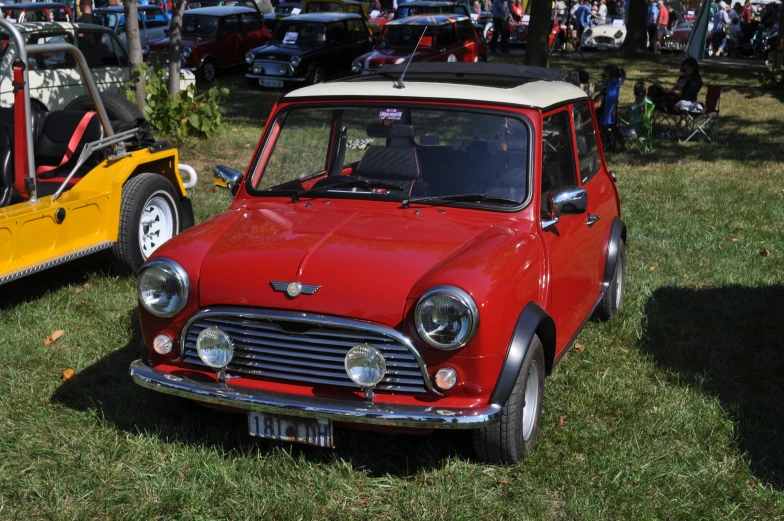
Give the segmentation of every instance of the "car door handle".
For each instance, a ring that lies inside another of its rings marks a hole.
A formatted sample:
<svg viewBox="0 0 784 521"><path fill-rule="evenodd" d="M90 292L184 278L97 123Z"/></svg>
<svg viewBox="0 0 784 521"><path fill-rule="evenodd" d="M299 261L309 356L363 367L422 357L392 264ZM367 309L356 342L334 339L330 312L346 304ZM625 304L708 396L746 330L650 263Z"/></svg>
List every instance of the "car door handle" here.
<svg viewBox="0 0 784 521"><path fill-rule="evenodd" d="M600 220L600 216L598 215L594 215L589 213L587 216L586 224L590 227L594 224L599 220Z"/></svg>

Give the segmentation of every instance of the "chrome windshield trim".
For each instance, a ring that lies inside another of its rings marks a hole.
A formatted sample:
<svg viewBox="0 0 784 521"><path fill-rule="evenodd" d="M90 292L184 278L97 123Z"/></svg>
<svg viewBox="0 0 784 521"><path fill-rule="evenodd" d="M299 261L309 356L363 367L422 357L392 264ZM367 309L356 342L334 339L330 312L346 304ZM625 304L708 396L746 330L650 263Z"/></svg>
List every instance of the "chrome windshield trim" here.
<svg viewBox="0 0 784 521"><path fill-rule="evenodd" d="M409 338L396 330L388 327L362 321L321 314L280 310L225 307L207 308L191 316L183 328L180 338L180 356L174 361L181 361L185 353L187 332L194 323L201 318L223 316L235 318L281 320L327 326L340 327L370 332L389 337L406 347L418 363L427 390L438 397L444 395L434 387L427 370L427 366L421 354Z"/></svg>
<svg viewBox="0 0 784 521"><path fill-rule="evenodd" d="M362 400L352 401L277 393L232 386L224 383L197 381L184 376L172 374L150 367L139 359L131 363L129 372L135 383L150 390L204 403L244 410L313 418L321 418L344 422L430 429L472 429L496 422L500 419L502 406L495 404L482 405L472 408L455 408L436 406L416 406L375 403Z"/></svg>

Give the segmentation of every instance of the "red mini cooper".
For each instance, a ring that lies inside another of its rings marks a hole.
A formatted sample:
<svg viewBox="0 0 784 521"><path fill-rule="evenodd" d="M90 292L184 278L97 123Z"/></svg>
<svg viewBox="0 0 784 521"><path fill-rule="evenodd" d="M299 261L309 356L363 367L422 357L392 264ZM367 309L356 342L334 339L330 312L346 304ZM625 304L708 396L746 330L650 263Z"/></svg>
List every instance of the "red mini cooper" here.
<svg viewBox="0 0 784 521"><path fill-rule="evenodd" d="M487 52L484 40L478 36L469 17L450 14L432 14L413 16L384 24L379 44L375 50L356 59L352 65L352 72L366 74L377 70L384 65L411 62L487 62Z"/></svg>
<svg viewBox="0 0 784 521"><path fill-rule="evenodd" d="M402 78L403 65L385 68L377 74L303 88L287 94L274 107L246 173L216 166L216 182L230 188L235 198L229 210L171 239L155 251L139 273L138 292L146 358L133 362L129 371L137 384L152 390L152 402L163 414L177 413L185 399L247 415L250 435L332 447L334 426L398 430L471 429L477 456L491 462L515 462L537 446L545 380L590 317L608 318L620 310L624 294L626 232L614 178L605 166L591 99L562 72L506 64L413 64Z"/></svg>

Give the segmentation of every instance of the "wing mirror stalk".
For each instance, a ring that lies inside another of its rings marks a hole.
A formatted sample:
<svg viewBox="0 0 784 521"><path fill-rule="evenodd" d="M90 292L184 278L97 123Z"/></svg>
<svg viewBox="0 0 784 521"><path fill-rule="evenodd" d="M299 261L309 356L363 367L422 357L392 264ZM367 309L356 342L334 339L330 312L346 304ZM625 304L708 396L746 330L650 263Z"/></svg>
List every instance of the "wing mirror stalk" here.
<svg viewBox="0 0 784 521"><path fill-rule="evenodd" d="M214 167L214 179L213 184L220 187L227 188L231 191L232 195L236 195L243 177L243 173L225 166L219 166Z"/></svg>
<svg viewBox="0 0 784 521"><path fill-rule="evenodd" d="M559 221L561 215L573 215L585 213L587 209L588 198L587 193L583 188L576 188L555 193L550 195L549 202L549 214L541 223L543 231L554 227Z"/></svg>

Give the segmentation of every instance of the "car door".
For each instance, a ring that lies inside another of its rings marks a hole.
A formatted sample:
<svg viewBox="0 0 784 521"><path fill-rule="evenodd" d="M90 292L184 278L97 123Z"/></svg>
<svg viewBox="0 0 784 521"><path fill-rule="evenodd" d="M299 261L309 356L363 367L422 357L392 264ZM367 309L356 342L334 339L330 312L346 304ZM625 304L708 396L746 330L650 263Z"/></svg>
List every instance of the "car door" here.
<svg viewBox="0 0 784 521"><path fill-rule="evenodd" d="M356 58L346 56L348 51L349 39L344 21L332 22L326 26L326 41L316 59L314 60L326 68L328 76L332 76L340 73L345 70L350 70L351 62L345 60Z"/></svg>
<svg viewBox="0 0 784 521"><path fill-rule="evenodd" d="M346 48L346 52L342 59L341 65L344 72L348 72L354 59L372 50L373 46L372 39L369 34L369 30L364 20L360 19L351 19L346 21L348 39Z"/></svg>
<svg viewBox="0 0 784 521"><path fill-rule="evenodd" d="M467 62L473 62L478 61L479 53L477 37L470 19L464 19L456 22L457 32L459 40L462 46L460 61Z"/></svg>
<svg viewBox="0 0 784 521"><path fill-rule="evenodd" d="M437 43L438 57L431 61L439 61L454 62L461 61L462 51L462 46L459 41L453 24L445 24L438 27L438 34Z"/></svg>
<svg viewBox="0 0 784 521"><path fill-rule="evenodd" d="M556 351L562 350L584 323L599 297L599 264L595 248L587 244L593 231L587 223L587 214L559 215L557 223L541 231L546 249L548 290L546 308L554 320L556 328ZM562 108L543 116L542 160L539 183L540 197L540 211L543 224L551 219L549 200L556 194L578 188L580 184L577 174L571 117L568 108Z"/></svg>
<svg viewBox="0 0 784 521"><path fill-rule="evenodd" d="M244 61L244 38L241 32L240 20L238 15L232 15L221 18L219 26L217 48L218 54L219 66L223 67L239 63Z"/></svg>
<svg viewBox="0 0 784 521"><path fill-rule="evenodd" d="M124 46L115 33L106 31L93 31L85 30L76 37L77 46L84 55L97 87L100 92L109 92L116 93L119 87L129 81L128 56Z"/></svg>

